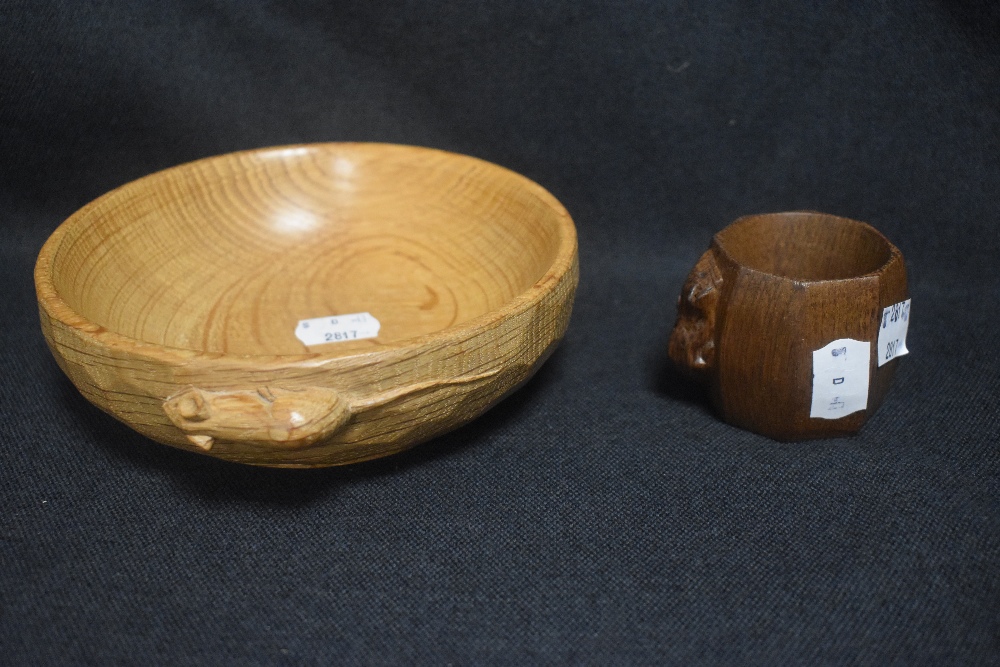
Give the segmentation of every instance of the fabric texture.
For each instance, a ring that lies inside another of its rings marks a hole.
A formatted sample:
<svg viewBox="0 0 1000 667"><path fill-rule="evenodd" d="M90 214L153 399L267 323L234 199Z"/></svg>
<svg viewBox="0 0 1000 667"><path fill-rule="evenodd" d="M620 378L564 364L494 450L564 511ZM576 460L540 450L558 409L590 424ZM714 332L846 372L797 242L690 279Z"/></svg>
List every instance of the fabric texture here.
<svg viewBox="0 0 1000 667"><path fill-rule="evenodd" d="M1000 172L1000 13L992 3L944 0L903 3L731 2L286 2L244 1L128 3L13 0L0 6L0 306L0 644L5 664L1000 664L1000 438L997 434ZM566 340L530 383L469 426L398 456L345 468L289 472L239 466L153 444L89 405L59 371L40 334L31 270L39 248L60 221L93 198L131 179L199 157L267 145L341 140L418 144L474 155L521 172L549 189L572 213L579 233L581 280ZM728 426L671 370L664 353L681 284L713 233L744 213L813 209L871 222L906 256L912 302L908 347L886 402L857 437L787 445Z"/></svg>

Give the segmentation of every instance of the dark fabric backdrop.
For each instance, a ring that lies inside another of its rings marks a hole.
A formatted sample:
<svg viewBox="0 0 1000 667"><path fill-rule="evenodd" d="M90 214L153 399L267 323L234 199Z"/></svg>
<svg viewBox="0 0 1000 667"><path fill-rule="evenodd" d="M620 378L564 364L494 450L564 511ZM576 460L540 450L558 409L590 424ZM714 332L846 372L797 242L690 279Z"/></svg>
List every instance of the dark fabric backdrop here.
<svg viewBox="0 0 1000 667"><path fill-rule="evenodd" d="M0 411L0 661L9 664L997 664L1000 660L1000 439L997 435L1000 169L1000 8L956 0L893 2L398 2L135 2L9 0L0 4ZM371 140L426 145L474 155L522 172L560 197L578 225L582 274L572 323L562 346L530 384L471 425L400 456L354 467L303 472L245 468L152 444L88 404L61 374L40 337L31 275L43 239L71 212L105 191L152 171L208 155L266 145L327 140ZM804 208L870 221L898 245L907 258L913 306L909 348L887 401L857 438L782 445L723 424L666 367L664 348L683 278L714 232L742 214Z"/></svg>

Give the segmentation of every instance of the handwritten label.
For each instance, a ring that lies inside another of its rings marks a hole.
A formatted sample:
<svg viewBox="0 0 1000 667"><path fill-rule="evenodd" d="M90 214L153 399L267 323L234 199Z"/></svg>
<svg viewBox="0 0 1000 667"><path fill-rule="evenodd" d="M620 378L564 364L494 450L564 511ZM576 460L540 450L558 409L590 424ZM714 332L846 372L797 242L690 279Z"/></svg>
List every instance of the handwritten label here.
<svg viewBox="0 0 1000 667"><path fill-rule="evenodd" d="M376 337L380 329L380 322L368 312L350 314L316 318L299 321L295 331L296 337L306 345L310 346Z"/></svg>
<svg viewBox="0 0 1000 667"><path fill-rule="evenodd" d="M878 367L897 357L908 354L906 344L911 300L907 299L884 309L880 325L878 341Z"/></svg>
<svg viewBox="0 0 1000 667"><path fill-rule="evenodd" d="M813 387L810 417L825 419L838 419L858 411L866 409L869 389L869 368L871 349L871 343L847 338L835 340L824 347L813 352Z"/></svg>

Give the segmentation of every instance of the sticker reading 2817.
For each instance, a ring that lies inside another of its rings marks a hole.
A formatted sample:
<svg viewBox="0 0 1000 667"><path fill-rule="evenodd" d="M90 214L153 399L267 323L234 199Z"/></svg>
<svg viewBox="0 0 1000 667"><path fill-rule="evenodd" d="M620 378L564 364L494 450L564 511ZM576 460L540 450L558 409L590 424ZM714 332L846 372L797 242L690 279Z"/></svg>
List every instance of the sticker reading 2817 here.
<svg viewBox="0 0 1000 667"><path fill-rule="evenodd" d="M295 330L296 337L306 345L310 346L376 337L380 329L380 322L368 312L349 314L300 320Z"/></svg>
<svg viewBox="0 0 1000 667"><path fill-rule="evenodd" d="M878 367L895 358L909 353L906 345L906 337L908 329L911 299L907 299L884 309L880 324L878 342Z"/></svg>

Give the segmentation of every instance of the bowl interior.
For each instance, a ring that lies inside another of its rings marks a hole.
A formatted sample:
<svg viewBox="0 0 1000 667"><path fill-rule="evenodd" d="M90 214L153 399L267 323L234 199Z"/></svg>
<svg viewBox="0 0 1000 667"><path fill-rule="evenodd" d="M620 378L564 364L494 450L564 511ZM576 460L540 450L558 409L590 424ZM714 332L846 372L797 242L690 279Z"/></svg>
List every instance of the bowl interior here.
<svg viewBox="0 0 1000 667"><path fill-rule="evenodd" d="M523 177L480 160L427 149L367 144L321 144L226 155L167 170L124 186L71 217L52 261L52 282L58 294L75 312L109 330L150 343L217 353L253 355L352 353L452 327L498 309L542 279L565 247L568 215L549 194ZM294 335L300 320L368 311L382 324L377 338L307 346Z"/></svg>
<svg viewBox="0 0 1000 667"><path fill-rule="evenodd" d="M892 245L873 228L861 222L819 213L795 212L744 217L717 234L717 242L728 255L741 265L766 273L796 280L832 280L856 277L875 272L888 262L892 255Z"/></svg>

